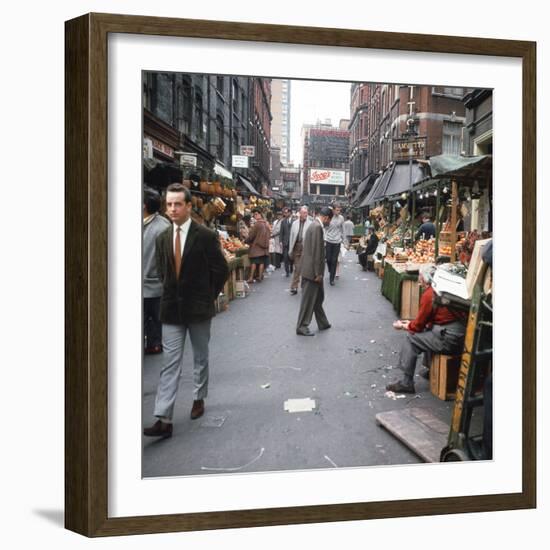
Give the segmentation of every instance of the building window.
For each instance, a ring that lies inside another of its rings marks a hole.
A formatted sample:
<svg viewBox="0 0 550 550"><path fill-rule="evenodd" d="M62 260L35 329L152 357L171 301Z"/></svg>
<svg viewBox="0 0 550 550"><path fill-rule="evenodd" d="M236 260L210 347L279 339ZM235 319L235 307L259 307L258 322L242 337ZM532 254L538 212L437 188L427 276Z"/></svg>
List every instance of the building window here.
<svg viewBox="0 0 550 550"><path fill-rule="evenodd" d="M432 93L437 95L441 95L458 99L462 99L464 95L464 88L460 87L432 87Z"/></svg>
<svg viewBox="0 0 550 550"><path fill-rule="evenodd" d="M216 79L216 89L222 94L223 94L224 86L224 78L221 76L217 76Z"/></svg>
<svg viewBox="0 0 550 550"><path fill-rule="evenodd" d="M224 153L224 133L223 129L224 123L223 119L219 114L216 118L216 121L217 153L218 158L223 161Z"/></svg>
<svg viewBox="0 0 550 550"><path fill-rule="evenodd" d="M239 104L238 106L239 98L239 90L238 85L236 80L232 80L232 92L233 108L234 112L238 112Z"/></svg>
<svg viewBox="0 0 550 550"><path fill-rule="evenodd" d="M184 78L181 84L177 88L176 119L178 130L183 133L189 135L191 130L192 94L191 80L188 78Z"/></svg>
<svg viewBox="0 0 550 550"><path fill-rule="evenodd" d="M203 125L204 124L203 117L203 102L202 93L197 91L195 94L194 120L194 122L196 135L200 138L202 138L204 134L204 130Z"/></svg>
<svg viewBox="0 0 550 550"><path fill-rule="evenodd" d="M443 126L442 154L460 155L461 151L461 146L462 124L458 122L444 121Z"/></svg>

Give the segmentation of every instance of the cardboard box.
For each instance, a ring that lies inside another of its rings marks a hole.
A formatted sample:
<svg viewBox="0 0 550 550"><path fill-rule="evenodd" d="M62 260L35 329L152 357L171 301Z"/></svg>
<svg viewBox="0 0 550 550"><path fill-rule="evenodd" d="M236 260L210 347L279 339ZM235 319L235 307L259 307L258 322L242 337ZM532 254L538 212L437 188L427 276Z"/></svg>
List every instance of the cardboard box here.
<svg viewBox="0 0 550 550"><path fill-rule="evenodd" d="M454 399L458 382L459 370L460 368L461 356L452 356L440 354L433 354L432 359L430 373L430 390L432 394L442 400L447 400Z"/></svg>
<svg viewBox="0 0 550 550"><path fill-rule="evenodd" d="M420 299L420 286L418 281L408 280L402 281L401 290L401 319L410 320L415 318L418 314Z"/></svg>

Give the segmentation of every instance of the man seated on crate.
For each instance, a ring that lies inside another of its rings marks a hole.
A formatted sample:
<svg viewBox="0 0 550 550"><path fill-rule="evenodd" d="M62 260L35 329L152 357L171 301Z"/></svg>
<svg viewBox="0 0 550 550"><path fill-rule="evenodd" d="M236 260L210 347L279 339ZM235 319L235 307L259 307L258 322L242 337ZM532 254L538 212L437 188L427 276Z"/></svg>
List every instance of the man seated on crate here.
<svg viewBox="0 0 550 550"><path fill-rule="evenodd" d="M418 356L424 354L425 360L429 366L432 354L458 355L462 352L465 330L465 314L461 312L434 303L434 292L430 283L434 268L430 266L424 266L420 269L419 282L423 289L418 313L415 319L410 321L397 320L393 325L395 329L408 331L403 342L400 352L398 365L404 372L403 379L387 385L386 390L401 393L415 393L414 376Z"/></svg>
<svg viewBox="0 0 550 550"><path fill-rule="evenodd" d="M365 235L360 238L359 245L357 249L358 260L362 267L363 271L367 271L367 262L368 256L372 255L376 250L378 246L379 240L375 232L374 227L371 226L366 229Z"/></svg>

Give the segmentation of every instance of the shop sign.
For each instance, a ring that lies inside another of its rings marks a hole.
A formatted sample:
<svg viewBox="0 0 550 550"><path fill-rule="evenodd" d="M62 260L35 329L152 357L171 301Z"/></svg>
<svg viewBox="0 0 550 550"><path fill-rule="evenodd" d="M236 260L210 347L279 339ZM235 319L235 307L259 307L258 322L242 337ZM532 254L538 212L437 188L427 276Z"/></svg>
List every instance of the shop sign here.
<svg viewBox="0 0 550 550"><path fill-rule="evenodd" d="M153 149L154 150L161 153L166 156L171 157L169 158L174 158L174 149L162 142L156 139L151 137L145 138L151 140Z"/></svg>
<svg viewBox="0 0 550 550"><path fill-rule="evenodd" d="M305 204L314 205L328 206L332 204L336 199L336 197L332 195L319 195L312 194L303 196L303 201Z"/></svg>
<svg viewBox="0 0 550 550"><path fill-rule="evenodd" d="M185 152L180 155L180 166L196 167L197 165L197 154L195 153L189 153Z"/></svg>
<svg viewBox="0 0 550 550"><path fill-rule="evenodd" d="M151 139L149 138L144 138L143 143L143 156L144 158L149 159L153 158L153 144Z"/></svg>
<svg viewBox="0 0 550 550"><path fill-rule="evenodd" d="M249 166L248 161L249 157L248 156L238 155L233 155L232 158L232 166L235 168L248 168Z"/></svg>
<svg viewBox="0 0 550 550"><path fill-rule="evenodd" d="M426 157L426 137L418 137L413 139L405 138L393 139L393 160L425 159Z"/></svg>
<svg viewBox="0 0 550 550"><path fill-rule="evenodd" d="M310 169L310 183L319 184L323 184L341 186L345 186L345 178L346 172L344 171L331 170L315 169Z"/></svg>
<svg viewBox="0 0 550 550"><path fill-rule="evenodd" d="M255 146L247 145L243 145L241 146L240 147L240 155L243 156L250 157L254 157L255 155Z"/></svg>

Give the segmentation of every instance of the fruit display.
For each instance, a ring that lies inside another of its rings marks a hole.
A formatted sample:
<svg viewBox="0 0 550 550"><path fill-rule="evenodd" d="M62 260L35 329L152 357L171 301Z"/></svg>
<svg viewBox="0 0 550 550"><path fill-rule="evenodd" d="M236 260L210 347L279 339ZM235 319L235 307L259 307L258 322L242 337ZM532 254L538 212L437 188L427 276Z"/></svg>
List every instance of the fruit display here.
<svg viewBox="0 0 550 550"><path fill-rule="evenodd" d="M226 204L221 198L217 197L216 198L212 200L212 205L214 209L214 215L217 216L221 215L225 210L226 208Z"/></svg>
<svg viewBox="0 0 550 550"><path fill-rule="evenodd" d="M428 240L421 240L416 243L414 248L407 249L407 253L408 257L410 263L415 263L419 264L426 263L435 263L435 239L432 238Z"/></svg>
<svg viewBox="0 0 550 550"><path fill-rule="evenodd" d="M268 199L264 199L258 198L256 196L252 195L249 200L250 204L252 208L258 206L256 207L261 207L270 206L272 202Z"/></svg>
<svg viewBox="0 0 550 550"><path fill-rule="evenodd" d="M235 237L223 238L225 237L220 236L220 242L222 246L223 250L233 253L238 250L245 248L249 247L243 243L239 238Z"/></svg>

